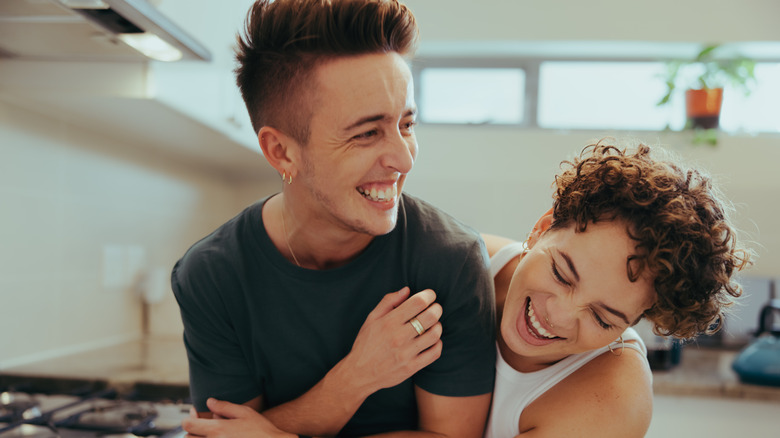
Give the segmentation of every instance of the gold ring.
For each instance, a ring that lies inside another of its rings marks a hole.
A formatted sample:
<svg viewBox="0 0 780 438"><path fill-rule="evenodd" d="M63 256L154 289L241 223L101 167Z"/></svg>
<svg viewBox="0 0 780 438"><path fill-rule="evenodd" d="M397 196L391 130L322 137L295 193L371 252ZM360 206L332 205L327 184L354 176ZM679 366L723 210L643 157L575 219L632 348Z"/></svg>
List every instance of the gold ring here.
<svg viewBox="0 0 780 438"><path fill-rule="evenodd" d="M408 322L411 324L418 334L419 335L421 335L426 332L422 324L416 319L418 318L413 318Z"/></svg>

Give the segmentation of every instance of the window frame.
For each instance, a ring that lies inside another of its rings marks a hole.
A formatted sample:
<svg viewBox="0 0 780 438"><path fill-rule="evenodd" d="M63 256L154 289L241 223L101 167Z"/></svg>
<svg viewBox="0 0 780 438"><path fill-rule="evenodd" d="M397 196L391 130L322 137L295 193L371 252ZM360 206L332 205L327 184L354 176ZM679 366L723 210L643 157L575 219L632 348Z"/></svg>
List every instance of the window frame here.
<svg viewBox="0 0 780 438"><path fill-rule="evenodd" d="M536 119L538 81L539 61L520 58L515 59L507 58L480 58L474 57L452 58L445 58L421 57L412 60L412 72L415 85L415 102L421 102L421 78L422 70L429 68L493 69L522 69L525 75L524 91L523 120L519 123L454 123L427 122L420 118L420 123L435 126L480 126L534 128L538 127Z"/></svg>
<svg viewBox="0 0 780 438"><path fill-rule="evenodd" d="M547 131L566 131L564 130L602 132L609 130L624 132L658 132L658 129L651 130L640 128L627 129L614 127L598 128L569 127L565 128L555 127L550 128L540 126L538 122L540 69L543 62L571 62L594 63L598 62L631 63L663 63L667 61L651 56L618 57L600 56L552 56L548 57L530 56L503 57L471 56L451 57L421 56L412 60L410 65L415 83L415 98L419 105L421 93L420 81L422 69L431 68L516 68L524 70L525 76L524 117L522 123L508 123L496 124L488 123L476 124L455 122L451 123L427 122L420 118L420 124L435 126L488 126L492 128L510 128L533 129ZM760 130L749 133L753 135L778 135L775 131ZM757 59L755 63L776 63L780 61L772 59ZM739 134L739 131L723 131L728 134ZM671 132L684 132L677 130L671 130Z"/></svg>

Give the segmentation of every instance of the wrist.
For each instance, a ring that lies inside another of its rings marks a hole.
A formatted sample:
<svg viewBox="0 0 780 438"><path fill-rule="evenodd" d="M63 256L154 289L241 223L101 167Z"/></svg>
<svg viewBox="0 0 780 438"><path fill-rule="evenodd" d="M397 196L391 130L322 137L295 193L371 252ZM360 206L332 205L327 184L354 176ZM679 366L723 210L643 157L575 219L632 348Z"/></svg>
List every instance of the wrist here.
<svg viewBox="0 0 780 438"><path fill-rule="evenodd" d="M359 367L355 367L350 360L350 354L337 363L325 377L322 382L329 390L328 392L337 395L339 400L341 400L347 410L354 408L353 413L368 397L379 389L373 387L362 379L359 373Z"/></svg>

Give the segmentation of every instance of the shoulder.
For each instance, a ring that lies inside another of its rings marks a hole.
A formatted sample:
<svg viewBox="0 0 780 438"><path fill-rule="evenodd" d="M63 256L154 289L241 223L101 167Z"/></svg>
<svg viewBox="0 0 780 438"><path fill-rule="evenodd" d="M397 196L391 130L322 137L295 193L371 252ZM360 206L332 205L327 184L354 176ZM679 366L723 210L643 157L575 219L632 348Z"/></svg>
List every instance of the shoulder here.
<svg viewBox="0 0 780 438"><path fill-rule="evenodd" d="M652 415L652 375L646 360L642 354L632 349L625 349L622 355L617 356L607 352L596 357L541 396L524 410L521 419L521 432L531 430L546 431L539 436L564 436L643 437L648 429Z"/></svg>
<svg viewBox="0 0 780 438"><path fill-rule="evenodd" d="M423 236L435 238L443 244L463 244L470 245L481 240L478 232L470 226L455 218L446 212L412 195L403 194L403 210L401 219L409 232Z"/></svg>
<svg viewBox="0 0 780 438"><path fill-rule="evenodd" d="M437 272L437 269L443 269L447 272L456 271L460 268L476 267L480 270L487 272L489 258L483 241L478 232L473 228L434 206L410 195L403 194L403 206L399 219L399 229L408 245L407 249L411 255L411 261L415 263L422 263L426 272Z"/></svg>
<svg viewBox="0 0 780 438"><path fill-rule="evenodd" d="M247 208L192 245L176 263L172 272L172 281L175 286L187 288L218 277L223 273L227 273L238 265L235 261L242 255L238 247L250 240L246 236L249 231L250 224L258 224L262 227L262 222L256 222L261 215L262 203L257 203Z"/></svg>
<svg viewBox="0 0 780 438"><path fill-rule="evenodd" d="M508 245L516 242L515 240L501 236L483 233L481 236L485 243L488 253L490 257L494 256L500 249Z"/></svg>

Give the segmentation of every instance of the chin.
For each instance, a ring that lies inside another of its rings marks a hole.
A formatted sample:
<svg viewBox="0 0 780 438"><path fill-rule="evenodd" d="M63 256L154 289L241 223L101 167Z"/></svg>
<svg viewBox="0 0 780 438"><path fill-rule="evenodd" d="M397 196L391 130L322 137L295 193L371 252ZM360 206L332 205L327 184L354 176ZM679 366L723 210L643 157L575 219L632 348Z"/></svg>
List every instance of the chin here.
<svg viewBox="0 0 780 438"><path fill-rule="evenodd" d="M388 234L394 230L397 224L397 222L394 217L392 221L388 221L382 224L376 223L372 224L373 228L369 234L370 234L376 237Z"/></svg>

